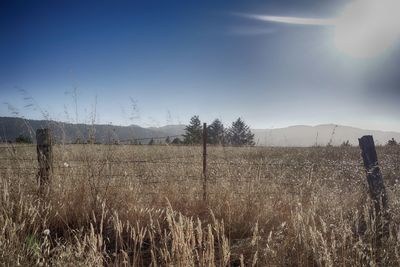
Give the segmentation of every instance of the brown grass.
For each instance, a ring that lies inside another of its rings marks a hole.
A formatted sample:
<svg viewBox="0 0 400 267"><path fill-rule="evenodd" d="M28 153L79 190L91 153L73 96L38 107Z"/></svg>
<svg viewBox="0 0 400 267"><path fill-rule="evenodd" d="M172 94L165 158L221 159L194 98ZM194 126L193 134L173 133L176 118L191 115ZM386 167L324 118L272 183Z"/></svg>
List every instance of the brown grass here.
<svg viewBox="0 0 400 267"><path fill-rule="evenodd" d="M370 209L367 186L358 148L233 148L211 147L209 151L209 202L202 201L201 148L178 146L145 146L62 145L54 147L55 167L50 193L42 198L37 193L35 173L37 168L35 147L0 147L0 208L0 263L6 266L102 266L350 266L371 265L394 266L400 264L400 187L397 180L400 176L400 148L378 148L378 154L389 196L391 216L390 237L379 248Z"/></svg>

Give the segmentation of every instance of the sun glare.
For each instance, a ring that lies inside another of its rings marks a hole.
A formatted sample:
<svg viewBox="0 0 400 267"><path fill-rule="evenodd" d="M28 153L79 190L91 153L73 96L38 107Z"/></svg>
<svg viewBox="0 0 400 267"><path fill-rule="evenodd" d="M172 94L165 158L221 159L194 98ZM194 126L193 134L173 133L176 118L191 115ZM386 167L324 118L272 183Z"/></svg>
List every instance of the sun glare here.
<svg viewBox="0 0 400 267"><path fill-rule="evenodd" d="M371 58L379 55L392 46L400 37L400 0L356 0L347 6L342 13L337 19L335 25L335 34L334 41L337 49L351 56L361 58Z"/></svg>

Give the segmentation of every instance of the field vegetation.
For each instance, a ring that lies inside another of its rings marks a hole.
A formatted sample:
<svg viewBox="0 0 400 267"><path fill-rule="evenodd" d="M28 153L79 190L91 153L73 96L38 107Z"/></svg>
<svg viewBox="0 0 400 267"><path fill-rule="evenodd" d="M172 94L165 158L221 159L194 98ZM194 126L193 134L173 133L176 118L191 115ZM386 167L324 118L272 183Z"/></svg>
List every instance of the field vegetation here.
<svg viewBox="0 0 400 267"><path fill-rule="evenodd" d="M400 146L377 147L378 156L388 194L391 218L389 238L382 244L378 244L365 175L359 148L347 146L339 147L284 148L210 146L208 153L208 172L207 201L203 201L202 155L201 146L145 145L54 145L54 171L49 191L43 195L39 193L36 180L37 166L35 146L23 144L0 146L0 263L5 266L239 266L399 266L400 260Z"/></svg>

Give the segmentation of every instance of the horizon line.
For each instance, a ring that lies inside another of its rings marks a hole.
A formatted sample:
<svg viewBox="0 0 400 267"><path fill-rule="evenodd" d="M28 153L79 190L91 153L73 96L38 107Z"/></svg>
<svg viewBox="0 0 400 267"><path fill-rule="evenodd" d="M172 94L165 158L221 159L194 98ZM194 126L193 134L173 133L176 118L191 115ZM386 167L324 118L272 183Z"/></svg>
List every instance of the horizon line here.
<svg viewBox="0 0 400 267"><path fill-rule="evenodd" d="M188 124L167 124L160 126L145 126L137 124L122 125L101 123L100 122L92 124L88 123L80 122L71 122L59 120L51 119L31 119L23 117L0 116L0 118L18 119L36 121L47 121L52 122L69 124L76 125L92 125L105 126L126 127L135 126L140 127L145 129L154 128L160 128L168 126L184 126ZM293 124L279 127L275 128L274 127L260 128L256 128L250 127L251 130L275 130L301 126L306 127L330 126L343 127L349 127L367 131L376 131L392 133L399 133L400 135L400 130L391 130L371 129L367 129L363 127L359 127L337 123L319 123L317 124Z"/></svg>

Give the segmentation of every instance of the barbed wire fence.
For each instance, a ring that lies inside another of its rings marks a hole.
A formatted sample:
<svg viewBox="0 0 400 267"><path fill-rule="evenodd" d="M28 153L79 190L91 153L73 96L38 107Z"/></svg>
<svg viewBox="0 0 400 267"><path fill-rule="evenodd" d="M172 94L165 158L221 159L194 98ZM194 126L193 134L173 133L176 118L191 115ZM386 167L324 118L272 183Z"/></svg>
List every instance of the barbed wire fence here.
<svg viewBox="0 0 400 267"><path fill-rule="evenodd" d="M209 183L216 183L220 180L229 178L232 183L247 183L270 178L271 167L278 171L274 172L282 175L285 168L308 170L315 168L347 169L358 172L366 171L365 166L362 161L350 162L321 161L315 162L308 160L301 162L296 160L266 159L251 159L239 158L225 155L207 154L207 132L204 130L202 152L194 155L178 155L164 156L160 155L154 158L146 159L110 158L94 160L90 163L108 166L102 173L95 173L98 175L115 179L120 178L130 179L145 183L160 184L173 181L178 182L186 181L202 183L203 199L207 201ZM44 145L39 142L36 144L8 144L0 147L0 156L0 173L9 171L24 175L30 175L38 177L69 174L83 177L94 174L85 170L85 159L79 158L72 158L56 159L48 152L42 151L39 147ZM146 140L164 140L168 138L180 137L181 135L138 138L131 140L121 140L118 144L131 144ZM139 166L160 170L151 166L168 166L168 168L164 167L165 173L147 174L142 171L135 171ZM18 151L27 149L31 151L30 155L22 154ZM220 168L229 169L229 174L219 172ZM48 136L46 140L51 140L50 133L48 130ZM266 172L259 171L263 168L268 168ZM287 185L293 185L294 181L289 181ZM121 165L124 165L126 171L122 171ZM176 173L177 170L185 170L181 173ZM202 128L207 129L206 123ZM47 166L44 166L51 163L51 167Z"/></svg>

